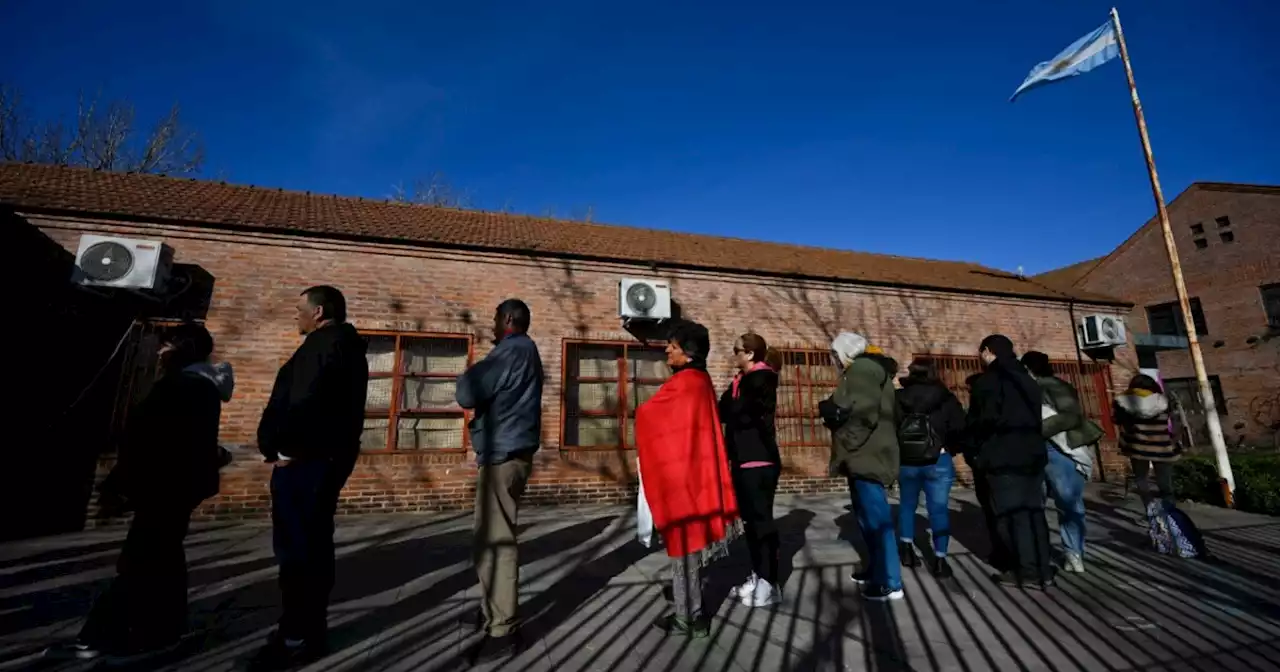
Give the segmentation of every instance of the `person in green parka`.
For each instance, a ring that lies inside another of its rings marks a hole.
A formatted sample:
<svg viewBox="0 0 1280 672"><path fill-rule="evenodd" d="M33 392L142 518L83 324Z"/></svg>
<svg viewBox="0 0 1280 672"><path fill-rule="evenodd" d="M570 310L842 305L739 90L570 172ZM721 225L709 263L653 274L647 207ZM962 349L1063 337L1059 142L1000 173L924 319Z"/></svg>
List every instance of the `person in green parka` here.
<svg viewBox="0 0 1280 672"><path fill-rule="evenodd" d="M1086 512L1084 501L1084 489L1091 475L1093 462L1092 447L1102 436L1102 429L1085 417L1075 387L1055 375L1048 356L1042 352L1028 351L1020 361L1035 379L1042 392L1042 435L1045 440L1048 459L1045 469L1046 482L1058 512L1059 530L1064 552L1062 566L1066 572L1083 573L1084 567Z"/></svg>
<svg viewBox="0 0 1280 672"><path fill-rule="evenodd" d="M903 594L895 528L885 490L898 479L899 451L896 422L896 400L893 379L898 365L862 336L851 332L842 332L832 341L832 353L842 372L838 385L832 396L819 404L819 411L832 435L831 474L848 478L853 507L861 533L868 547L868 558L862 570L851 578L862 587L863 598L874 601L901 600Z"/></svg>

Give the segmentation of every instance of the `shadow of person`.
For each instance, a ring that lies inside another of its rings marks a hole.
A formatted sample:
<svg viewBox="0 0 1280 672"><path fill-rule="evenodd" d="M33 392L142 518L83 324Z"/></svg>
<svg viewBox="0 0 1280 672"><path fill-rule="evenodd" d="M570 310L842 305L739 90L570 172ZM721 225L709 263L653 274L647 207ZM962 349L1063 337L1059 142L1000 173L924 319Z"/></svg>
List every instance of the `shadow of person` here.
<svg viewBox="0 0 1280 672"><path fill-rule="evenodd" d="M958 505L958 509L953 509L950 514L950 528L952 539L959 543L965 550L986 562L990 563L991 557L994 550L991 541L991 534L987 527L986 515L981 506L962 499L952 499Z"/></svg>

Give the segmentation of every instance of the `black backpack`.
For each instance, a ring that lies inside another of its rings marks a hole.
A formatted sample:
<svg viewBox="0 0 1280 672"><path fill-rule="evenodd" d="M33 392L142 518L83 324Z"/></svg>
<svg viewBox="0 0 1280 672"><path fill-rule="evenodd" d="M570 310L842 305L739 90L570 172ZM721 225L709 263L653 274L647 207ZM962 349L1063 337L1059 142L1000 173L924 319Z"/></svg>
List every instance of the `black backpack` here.
<svg viewBox="0 0 1280 672"><path fill-rule="evenodd" d="M928 414L900 409L898 428L898 437L901 463L908 465L927 465L936 463L940 455L942 442L933 428Z"/></svg>

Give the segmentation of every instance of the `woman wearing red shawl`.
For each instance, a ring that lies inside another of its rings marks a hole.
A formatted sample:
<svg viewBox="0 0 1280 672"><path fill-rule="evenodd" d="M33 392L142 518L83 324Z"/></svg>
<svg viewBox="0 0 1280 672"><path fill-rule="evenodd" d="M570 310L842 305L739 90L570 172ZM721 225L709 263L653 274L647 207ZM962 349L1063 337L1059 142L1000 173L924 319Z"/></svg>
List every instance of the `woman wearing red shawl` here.
<svg viewBox="0 0 1280 672"><path fill-rule="evenodd" d="M707 328L695 323L682 321L672 332L666 350L667 362L674 372L655 395L636 410L636 442L646 498L653 515L655 530L661 535L671 561L675 613L662 617L654 625L669 633L703 638L709 635L709 622L701 613L701 586L698 573L702 566L726 554L728 544L736 534L737 508L718 412L716 395L705 365L710 348Z"/></svg>

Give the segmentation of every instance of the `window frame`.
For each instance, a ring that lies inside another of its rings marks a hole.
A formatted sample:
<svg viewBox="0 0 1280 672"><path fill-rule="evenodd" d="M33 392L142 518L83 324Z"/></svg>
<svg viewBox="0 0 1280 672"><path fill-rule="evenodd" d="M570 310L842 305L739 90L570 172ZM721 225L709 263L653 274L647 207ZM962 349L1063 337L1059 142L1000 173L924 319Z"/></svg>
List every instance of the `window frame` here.
<svg viewBox="0 0 1280 672"><path fill-rule="evenodd" d="M360 455L410 454L466 454L471 448L468 426L473 412L457 406L447 409L414 410L410 418L462 416L462 447L411 450L398 448L399 423L402 413L400 406L403 382L406 377L436 379L458 379L462 374L406 374L402 369L402 340L407 339L429 339L455 341L465 341L467 345L467 356L464 371L475 363L475 339L473 334L436 332L413 332L371 329L356 329L360 337L395 337L393 367L389 373L370 371L368 380L392 378L390 402L385 414L380 411L373 411L366 405L364 419L388 419L386 445L381 449L361 450Z"/></svg>
<svg viewBox="0 0 1280 672"><path fill-rule="evenodd" d="M652 351L663 351L667 341L643 341L567 338L562 341L561 356L561 372L559 446L561 450L600 451L635 450L627 441L627 421L633 414L629 407L629 385L662 385L670 378L660 379L631 377L629 351L633 349ZM583 413L579 399L574 417L615 417L619 420L617 444L580 445L570 445L566 443L568 418L570 417L568 400L570 387L584 383L614 383L618 385L618 411L613 414L606 412ZM618 348L618 374L617 378L570 376L572 354L584 347Z"/></svg>
<svg viewBox="0 0 1280 672"><path fill-rule="evenodd" d="M1050 364L1056 376L1072 385L1075 389L1085 417L1098 423L1104 431L1104 439L1115 440L1117 436L1111 405L1112 380L1110 366L1095 362L1084 363L1068 359L1051 359ZM934 362L935 369L944 383L955 394L967 411L970 405L969 390L965 382L969 376L983 371L979 357L975 355L960 355L944 353L917 353L911 359L928 359ZM954 367L944 370L936 364L940 361L954 363ZM960 376L954 383L948 376L949 371L954 371L954 376ZM1096 413L1090 413L1090 406L1096 404Z"/></svg>
<svg viewBox="0 0 1280 672"><path fill-rule="evenodd" d="M1149 305L1144 307L1148 328L1153 335L1158 335L1186 337L1185 322L1178 300ZM1210 331L1207 325L1207 319L1204 313L1199 297L1189 297L1188 301L1196 331L1197 337L1210 335ZM1176 333L1169 334L1155 331L1153 324L1152 315L1153 310L1162 310L1167 309L1172 310Z"/></svg>
<svg viewBox="0 0 1280 672"><path fill-rule="evenodd" d="M1216 374L1207 374L1218 415L1225 417L1229 417L1229 409L1221 381L1220 376ZM1199 384L1195 376L1187 377L1164 378L1162 386L1166 393L1170 393L1169 386L1173 384L1179 386L1185 385L1200 403L1200 409L1203 410L1203 402L1199 400Z"/></svg>
<svg viewBox="0 0 1280 672"><path fill-rule="evenodd" d="M783 413L784 404L781 392L786 371L779 371L779 396L775 412L775 428L779 427L781 420L801 419L800 441L787 441L778 431L778 448L830 447L830 429L825 426L817 409L818 403L829 396L839 384L839 374L831 381L822 381L809 376L809 368L825 366L835 368L830 347L804 346L784 346L774 348L783 359L783 367L798 366L800 373L796 384L794 413ZM803 356L806 360L803 366L790 363L789 358L797 355ZM807 436L823 436L822 440L814 439L807 441L802 437ZM828 388L826 382L832 383Z"/></svg>
<svg viewBox="0 0 1280 672"><path fill-rule="evenodd" d="M1276 297L1272 300L1280 307L1280 283L1269 283L1259 286L1259 290L1266 327L1272 330L1280 330L1280 309L1273 315L1268 309L1268 294L1271 293Z"/></svg>
<svg viewBox="0 0 1280 672"><path fill-rule="evenodd" d="M158 345L165 332L188 322L180 319L140 319L133 321L122 343L123 356L120 361L115 392L113 398L108 428L109 436L109 452L117 451L127 425L129 415L147 394L139 391L145 382L147 391L161 376ZM157 337L155 351L143 352L145 341L152 336ZM205 326L205 321L192 319L191 323ZM149 372L150 380L145 379Z"/></svg>

